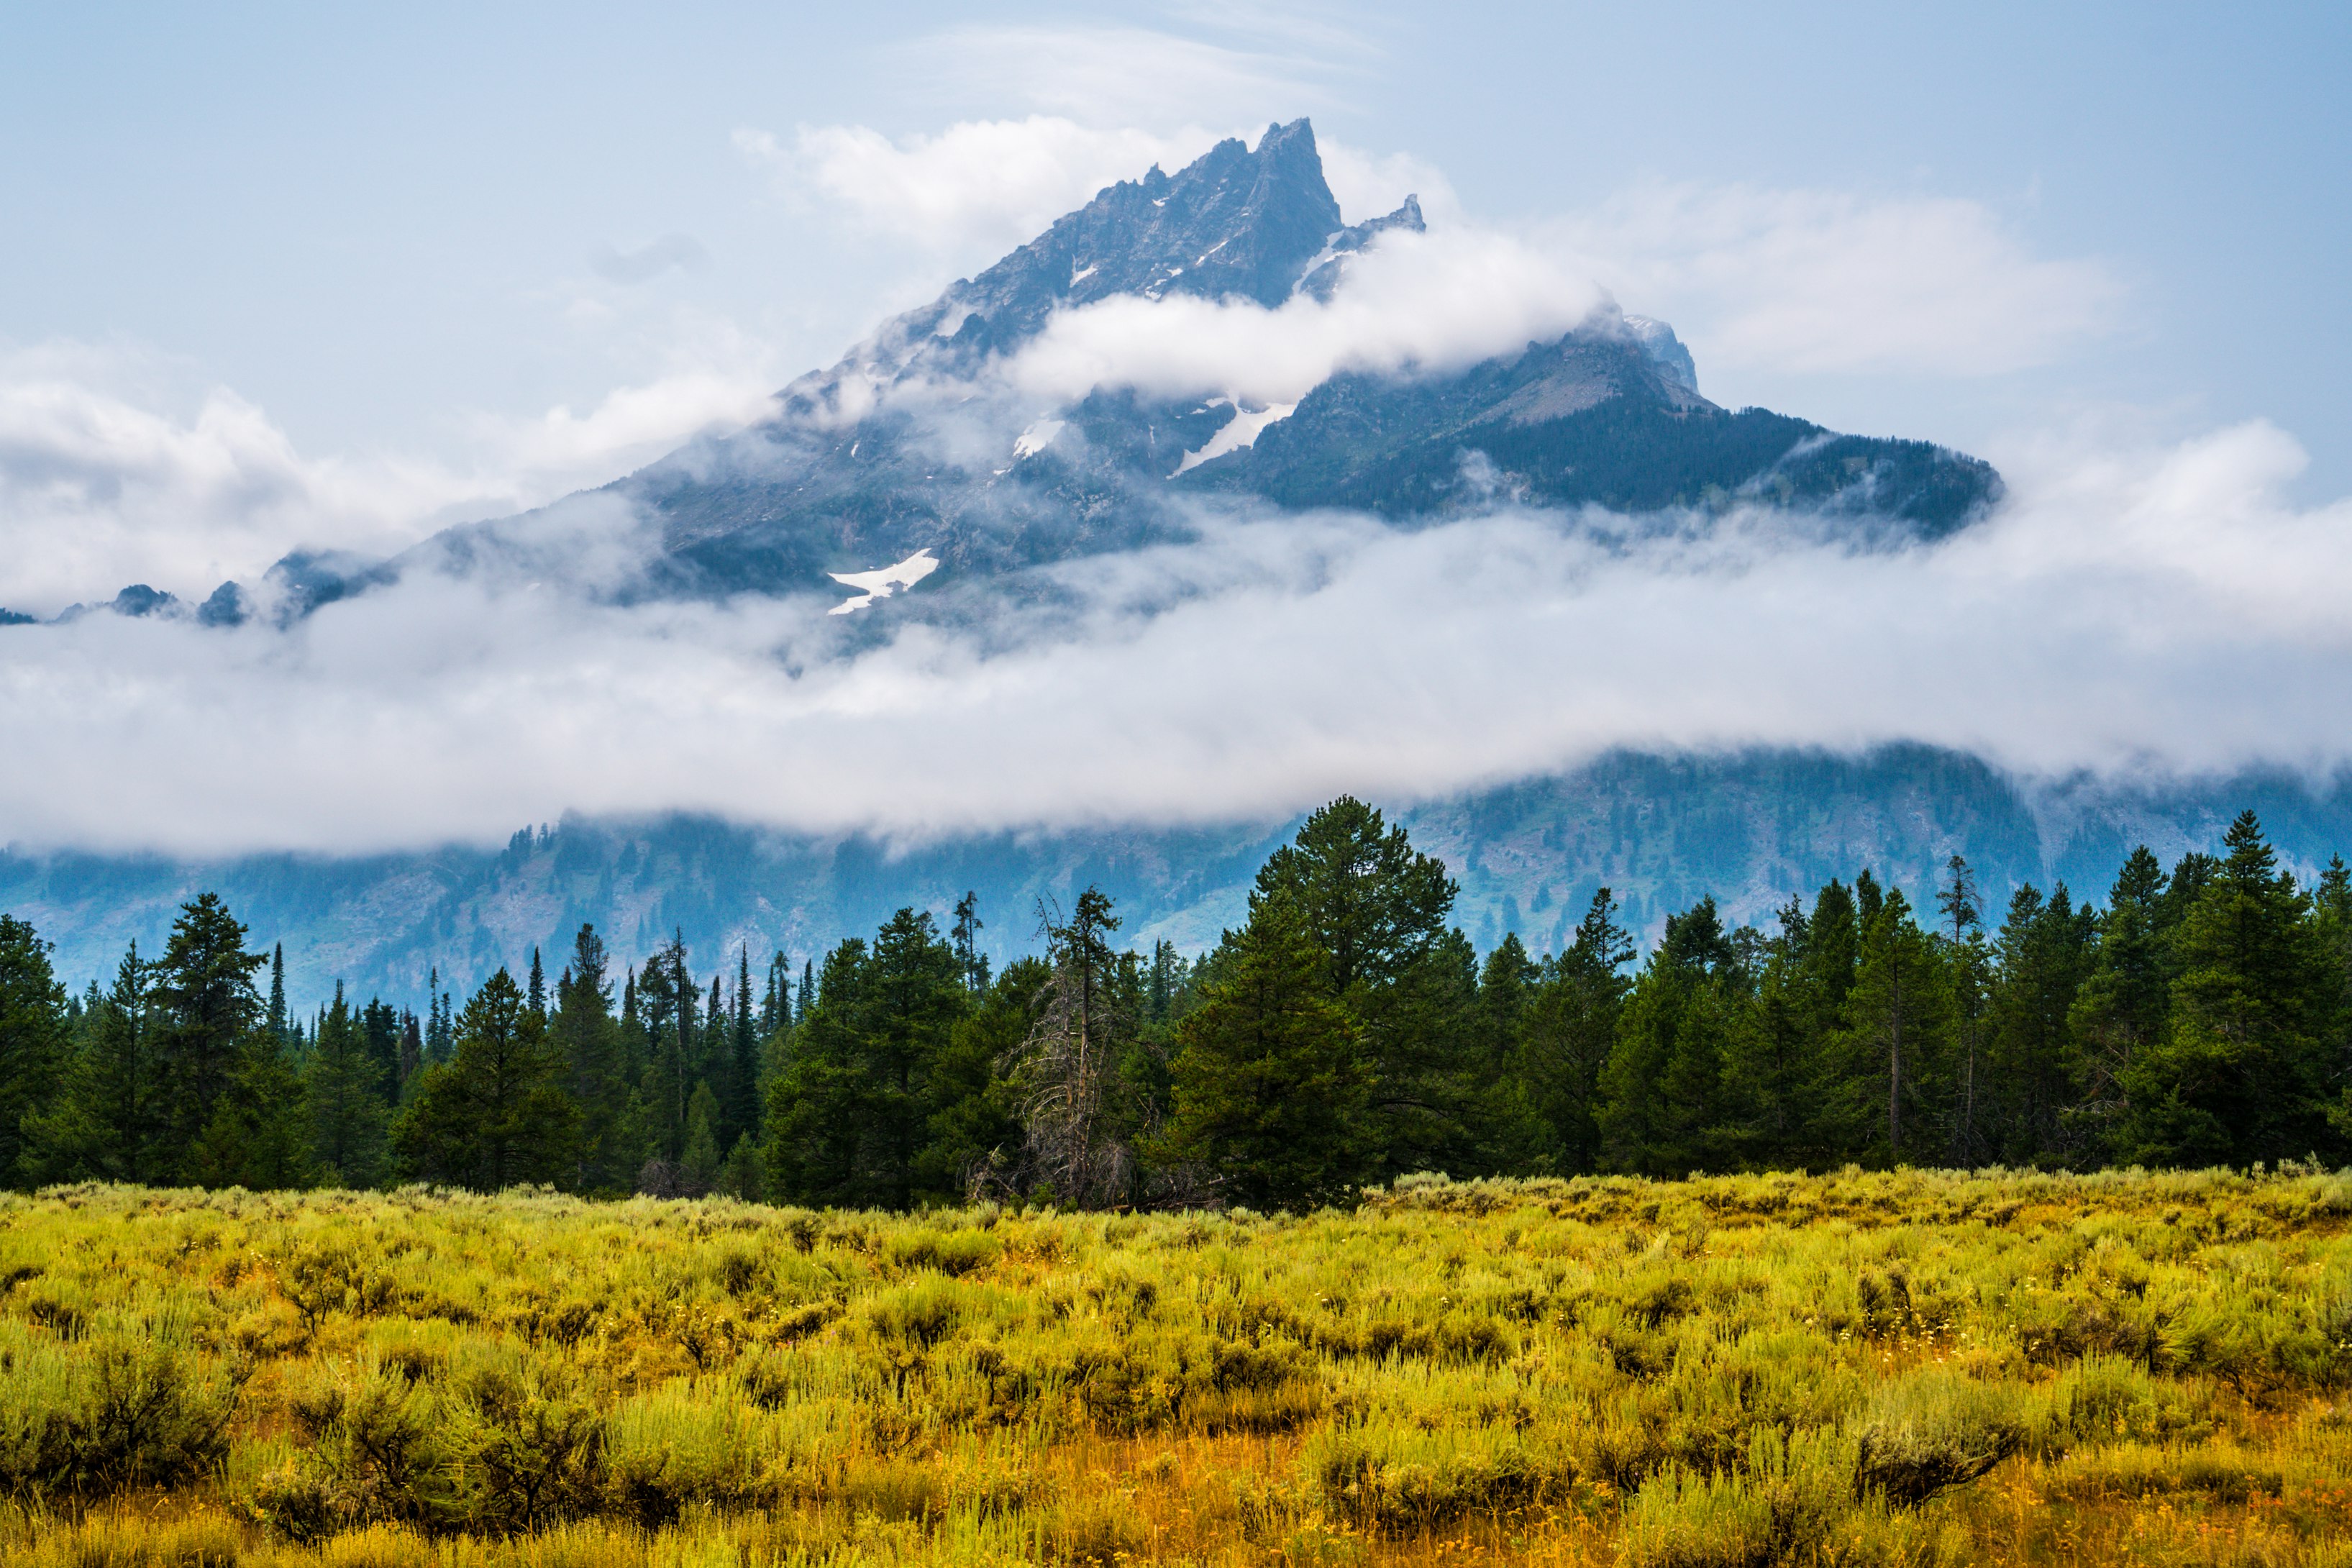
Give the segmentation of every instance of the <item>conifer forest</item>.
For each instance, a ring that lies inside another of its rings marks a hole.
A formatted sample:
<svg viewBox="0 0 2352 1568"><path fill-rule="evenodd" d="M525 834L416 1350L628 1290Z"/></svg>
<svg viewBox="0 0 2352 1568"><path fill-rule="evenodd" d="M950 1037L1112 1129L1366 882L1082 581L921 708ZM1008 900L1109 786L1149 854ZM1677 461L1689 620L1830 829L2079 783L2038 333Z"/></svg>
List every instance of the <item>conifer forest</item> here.
<svg viewBox="0 0 2352 1568"><path fill-rule="evenodd" d="M2214 856L2131 854L2102 895L2023 887L1991 909L1957 856L1927 908L1858 868L1753 929L1701 900L1644 952L1599 889L1567 949L1538 961L1511 937L1481 956L1450 922L1453 880L1375 810L1346 797L1316 813L1260 869L1245 923L1201 955L1130 949L1099 892L1036 911L1039 951L994 971L977 948L982 910L907 910L795 969L782 954L610 953L595 930L414 1011L346 995L297 1008L278 952L209 893L185 904L163 945L73 991L27 924L0 922L0 1150L16 1192L0 1199L0 1536L9 1561L47 1564L1354 1563L2345 1563L2352 1505L2352 886L2339 859L2308 885L2284 868L2250 813Z"/></svg>

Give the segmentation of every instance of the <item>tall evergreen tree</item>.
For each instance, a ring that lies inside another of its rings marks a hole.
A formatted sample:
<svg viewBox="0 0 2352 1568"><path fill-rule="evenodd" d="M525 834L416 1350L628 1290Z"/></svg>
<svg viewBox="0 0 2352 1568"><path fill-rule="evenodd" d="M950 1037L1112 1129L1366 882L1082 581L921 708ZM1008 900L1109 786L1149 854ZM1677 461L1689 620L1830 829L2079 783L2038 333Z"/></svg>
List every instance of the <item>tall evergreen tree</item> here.
<svg viewBox="0 0 2352 1568"><path fill-rule="evenodd" d="M0 913L0 1184L16 1184L26 1179L26 1121L54 1111L57 1084L68 1058L68 995L53 976L48 947L28 922Z"/></svg>
<svg viewBox="0 0 2352 1568"><path fill-rule="evenodd" d="M1721 1156L1722 1071L1732 1032L1739 974L1736 952L1711 897L1668 921L1664 938L1638 978L1621 1015L1617 1037L1602 1074L1603 1105L1599 1120L1604 1156L1612 1168L1656 1174L1680 1174Z"/></svg>
<svg viewBox="0 0 2352 1568"><path fill-rule="evenodd" d="M285 984L285 972L282 942L272 945L271 976L267 1026L270 1034L282 1042L289 1037L289 1019Z"/></svg>
<svg viewBox="0 0 2352 1568"><path fill-rule="evenodd" d="M1907 901L1899 890L1864 892L1858 877L1857 907L1876 909L1862 931L1861 957L1847 1001L1846 1066L1848 1147L1875 1161L1893 1163L1936 1157L1948 1142L1949 1067L1958 1018L1948 975L1935 946L1912 917Z"/></svg>
<svg viewBox="0 0 2352 1568"><path fill-rule="evenodd" d="M1990 1062L1999 1086L2000 1128L1994 1144L2003 1161L2022 1165L2066 1153L2063 1112L2071 1101L2077 1075L2069 1013L2095 958L2095 927L2090 909L2074 910L2063 883L2047 900L2029 883L2018 889L1994 943L1995 974L1989 1013Z"/></svg>
<svg viewBox="0 0 2352 1568"><path fill-rule="evenodd" d="M2164 1036L2175 967L2162 922L2168 879L2154 854L2144 845L2134 848L2111 888L2094 965L2069 1008L2076 1076L2074 1117L2086 1141L2113 1155L2131 1121L2128 1090L2137 1059Z"/></svg>
<svg viewBox="0 0 2352 1568"><path fill-rule="evenodd" d="M399 1166L409 1176L494 1192L517 1184L559 1180L572 1169L578 1113L562 1086L564 1064L511 976L502 967L476 993L456 1022L452 1059L425 1068L417 1093L393 1125L393 1146Z"/></svg>
<svg viewBox="0 0 2352 1568"><path fill-rule="evenodd" d="M1637 951L1632 936L1617 921L1617 905L1611 888L1598 889L1569 946L1552 961L1528 1009L1521 1035L1516 1072L1546 1133L1549 1152L1532 1162L1538 1169L1565 1175L1594 1170L1601 1155L1596 1115L1600 1075L1613 1047L1620 1012L1632 984L1624 971Z"/></svg>
<svg viewBox="0 0 2352 1568"><path fill-rule="evenodd" d="M2128 1156L2141 1163L2195 1164L2301 1157L2330 1142L2325 1111L2337 1098L2326 1079L2324 1029L2332 975L2306 893L2281 868L2254 814L2239 816L2226 837L2226 854L2189 903L2175 935L2180 973L2172 987L2172 1016L2163 1043L2139 1056L2126 1081L2131 1105L2124 1145ZM2177 895L2184 872L2177 868L2169 892Z"/></svg>
<svg viewBox="0 0 2352 1568"><path fill-rule="evenodd" d="M976 994L987 990L990 979L990 960L979 950L978 937L985 923L978 915L978 894L969 889L954 905L950 941L967 989Z"/></svg>
<svg viewBox="0 0 2352 1568"><path fill-rule="evenodd" d="M383 1068L361 1019L350 1012L340 980L317 1031L315 1044L304 1066L305 1087L312 1124L311 1157L321 1178L331 1184L348 1187L371 1187L380 1179L388 1124Z"/></svg>
<svg viewBox="0 0 2352 1568"><path fill-rule="evenodd" d="M159 1085L154 1058L159 1021L150 995L153 965L141 960L134 939L119 964L111 990L101 994L92 982L53 1102L26 1121L26 1175L37 1184L90 1178L138 1183L155 1179Z"/></svg>
<svg viewBox="0 0 2352 1568"><path fill-rule="evenodd" d="M1067 1203L1088 1207L1131 1198L1139 1175L1131 1138L1140 1129L1121 1124L1119 1069L1138 1026L1133 998L1118 984L1120 965L1110 941L1120 923L1109 898L1091 885L1080 893L1066 921L1041 908L1041 931L1048 944L1052 973L1040 995L1037 1018L1013 1069L1033 1179Z"/></svg>
<svg viewBox="0 0 2352 1568"><path fill-rule="evenodd" d="M751 999L748 944L740 949L730 1024L730 1066L727 1082L730 1099L721 1120L724 1142L730 1150L738 1138L757 1134L761 1120L761 1035L755 1027L755 1016Z"/></svg>
<svg viewBox="0 0 2352 1568"><path fill-rule="evenodd" d="M1287 895L1278 893L1258 900L1244 928L1226 938L1227 953L1197 1008L1180 1024L1173 1068L1175 1108L1171 1124L1153 1151L1162 1160L1206 1166L1231 1194L1254 1206L1301 1208L1340 1200L1376 1168L1368 1113L1369 1062L1355 1045L1353 1022L1330 994L1332 964L1310 934L1303 913Z"/></svg>
<svg viewBox="0 0 2352 1568"><path fill-rule="evenodd" d="M1472 1013L1476 998L1476 959L1465 938L1447 924L1458 889L1441 861L1414 850L1403 827L1389 827L1379 811L1344 795L1309 816L1291 843L1276 850L1257 876L1253 900L1283 896L1292 900L1329 966L1331 995L1349 1014L1370 1063L1372 1108L1385 1177L1436 1168L1470 1175L1488 1167L1495 1152L1479 1125L1493 1075L1480 1068Z"/></svg>
<svg viewBox="0 0 2352 1568"><path fill-rule="evenodd" d="M1822 1010L1808 986L1813 973L1811 945L1814 922L1794 897L1778 911L1779 933L1764 943L1746 1005L1736 1010L1725 1042L1719 1089L1722 1101L1718 1159L1727 1163L1769 1168L1823 1164L1830 1155L1823 1118L1825 1068L1818 1024Z"/></svg>
<svg viewBox="0 0 2352 1568"><path fill-rule="evenodd" d="M215 893L207 891L183 906L154 973L153 1000L162 1016L157 1038L158 1175L165 1180L210 1184L278 1185L299 1181L300 1152L308 1142L299 1131L299 1084L278 1038L268 1034L254 976L269 960L245 948L246 931Z"/></svg>
<svg viewBox="0 0 2352 1568"><path fill-rule="evenodd" d="M581 1192L607 1194L627 1192L642 1157L630 1137L629 1087L620 1022L614 1017L606 946L592 924L583 922L575 935L572 953L557 984L555 1011L549 1024L551 1042L564 1064L564 1086L580 1116L575 1162L569 1185Z"/></svg>

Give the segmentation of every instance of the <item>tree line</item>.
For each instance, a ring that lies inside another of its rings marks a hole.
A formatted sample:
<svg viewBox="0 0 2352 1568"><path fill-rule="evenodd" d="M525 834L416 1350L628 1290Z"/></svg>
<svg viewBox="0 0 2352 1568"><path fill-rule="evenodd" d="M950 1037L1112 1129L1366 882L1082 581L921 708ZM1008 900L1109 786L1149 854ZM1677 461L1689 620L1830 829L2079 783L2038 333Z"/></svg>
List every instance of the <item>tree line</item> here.
<svg viewBox="0 0 2352 1568"><path fill-rule="evenodd" d="M460 1005L432 976L425 1016L336 995L307 1020L288 1016L282 951L260 952L215 894L186 903L159 956L128 951L109 984L69 994L30 924L0 915L0 1175L19 1187L80 1179L258 1188L432 1182L489 1190L538 1182L592 1195L708 1194L818 1205L905 1207L990 1196L1086 1206L1315 1205L1417 1170L1468 1175L1822 1168L1847 1163L2084 1168L2352 1159L2352 882L2340 858L2308 887L2282 868L2252 812L2234 822L2219 856L2130 854L2101 904L2025 885L1995 921L1958 855L1927 910L1864 871L1780 908L1768 929L1727 925L1711 898L1674 917L1644 956L1601 888L1563 952L1539 960L1510 935L1481 958L1451 919L1457 884L1374 809L1345 797L1317 812L1258 872L1244 921L1201 957L1121 945L1117 909L1096 889L1039 914L1043 952L992 972L970 894L947 927L911 907L793 973L782 953L698 979L676 939L620 974L594 927L583 925L551 984L535 951L524 981L500 969Z"/></svg>

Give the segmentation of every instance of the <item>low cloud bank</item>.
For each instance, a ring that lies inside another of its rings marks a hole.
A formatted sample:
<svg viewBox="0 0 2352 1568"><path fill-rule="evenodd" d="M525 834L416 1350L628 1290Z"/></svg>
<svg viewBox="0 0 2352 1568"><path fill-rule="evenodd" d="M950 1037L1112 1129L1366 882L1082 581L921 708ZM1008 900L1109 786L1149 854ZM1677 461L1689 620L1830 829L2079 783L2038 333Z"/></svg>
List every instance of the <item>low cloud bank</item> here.
<svg viewBox="0 0 2352 1568"><path fill-rule="evenodd" d="M1853 552L1759 513L1709 533L1648 538L1606 519L1510 510L1405 532L1355 516L1204 518L1200 543L1067 563L1050 572L1076 608L1049 617L1006 601L974 622L908 618L877 646L846 639L830 597L615 607L550 581L415 574L394 588L328 607L287 633L90 616L67 626L0 628L0 725L13 749L0 783L0 837L19 843L203 854L268 848L359 851L486 838L562 815L696 810L784 828L920 837L1003 827L1274 818L1344 789L1402 802L1576 764L1612 747L1864 746L1905 738L1967 749L2030 776L2086 769L2200 773L2262 762L2325 770L2352 760L2352 503L2298 510L2281 496L2303 454L2273 427L2250 424L2163 449L2004 453L2016 497L1991 521L1934 550ZM646 542L637 521L607 504L548 549L616 561ZM930 584L851 621L921 608Z"/></svg>
<svg viewBox="0 0 2352 1568"><path fill-rule="evenodd" d="M186 384L184 370L145 352L64 342L0 355L0 609L48 616L75 602L104 602L132 582L197 598L227 579L253 585L275 561L298 547L382 553L404 548L449 522L534 507L658 456L701 428L746 423L768 406L776 376L765 348L739 335L698 344L694 356L650 382L616 388L583 410L561 405L530 416L478 414L461 422L461 434L441 453L306 454L266 410L225 386Z"/></svg>

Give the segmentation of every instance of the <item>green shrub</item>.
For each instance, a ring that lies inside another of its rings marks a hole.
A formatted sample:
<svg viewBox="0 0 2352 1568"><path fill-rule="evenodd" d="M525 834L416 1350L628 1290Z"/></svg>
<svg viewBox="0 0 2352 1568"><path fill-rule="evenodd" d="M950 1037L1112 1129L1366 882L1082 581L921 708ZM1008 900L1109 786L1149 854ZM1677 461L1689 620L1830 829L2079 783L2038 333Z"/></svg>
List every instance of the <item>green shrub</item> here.
<svg viewBox="0 0 2352 1568"><path fill-rule="evenodd" d="M128 1487L169 1487L201 1477L225 1454L236 1391L233 1380L207 1368L194 1352L168 1342L109 1341L86 1349L31 1342L19 1334L6 1350L7 1373L0 1379L0 1487L16 1494L100 1496Z"/></svg>
<svg viewBox="0 0 2352 1568"><path fill-rule="evenodd" d="M1622 1551L1627 1568L1757 1568L1811 1558L1857 1506L1854 1491L1857 1458L1854 1443L1832 1429L1808 1429L1788 1436L1764 1427L1752 1435L1744 1464L1711 1475L1675 1465L1654 1477L1636 1492L1625 1509Z"/></svg>
<svg viewBox="0 0 2352 1568"><path fill-rule="evenodd" d="M1944 1369L1929 1367L1899 1379L1874 1394L1857 1433L1859 1485L1899 1505L1914 1505L1948 1487L1974 1480L2021 1447L2027 1436L2029 1410L2026 1394L2013 1386L1982 1384Z"/></svg>

